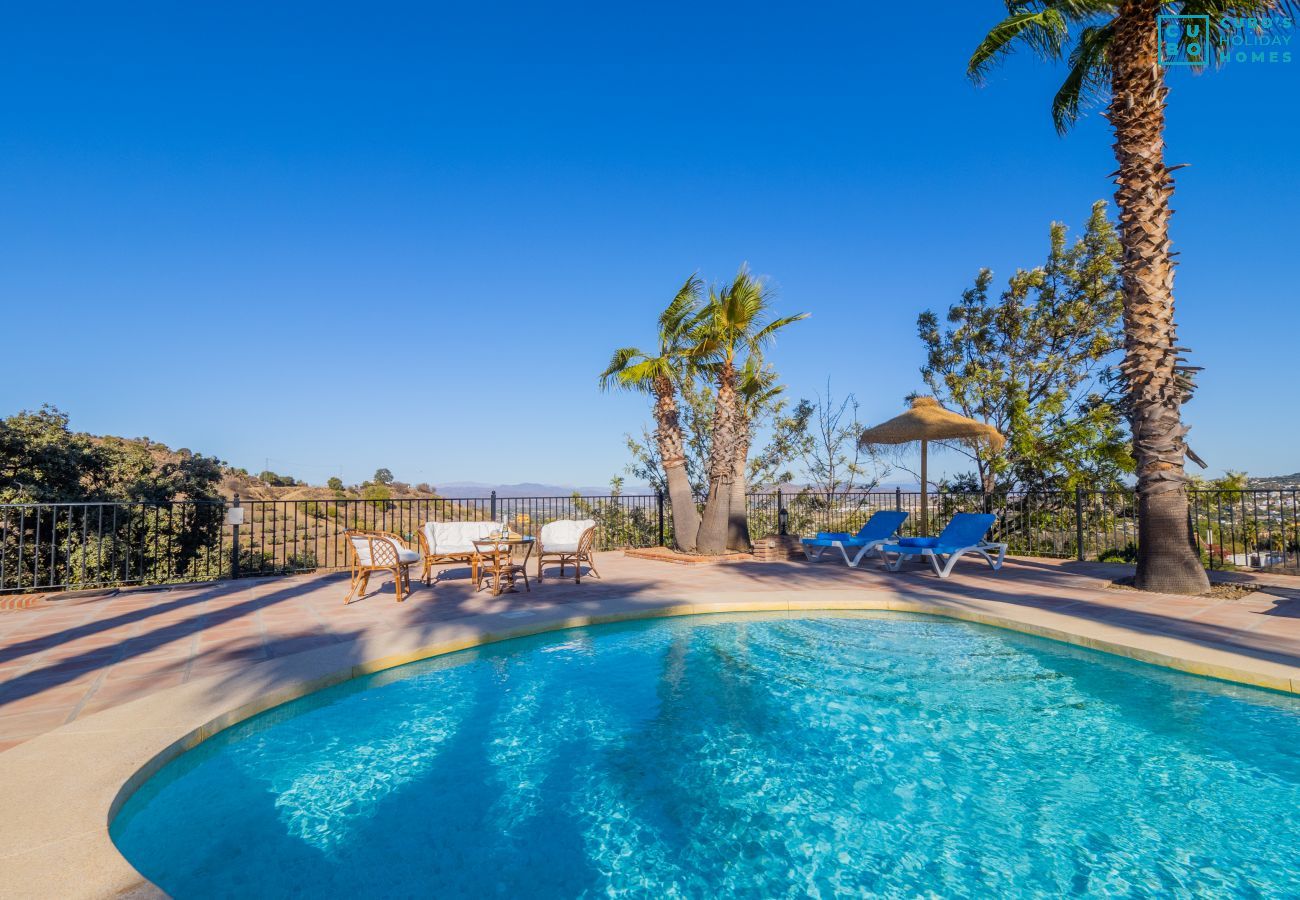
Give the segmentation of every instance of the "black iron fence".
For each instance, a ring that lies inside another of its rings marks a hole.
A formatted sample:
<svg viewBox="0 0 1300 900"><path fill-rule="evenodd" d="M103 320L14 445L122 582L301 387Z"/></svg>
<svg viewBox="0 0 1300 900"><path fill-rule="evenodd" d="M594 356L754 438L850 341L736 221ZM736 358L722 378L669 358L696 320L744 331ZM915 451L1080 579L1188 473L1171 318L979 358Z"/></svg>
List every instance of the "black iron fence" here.
<svg viewBox="0 0 1300 900"><path fill-rule="evenodd" d="M597 522L597 544L602 550L672 544L671 508L661 496L492 497L466 499L210 501L155 503L0 504L0 592L93 588L121 585L174 583L341 568L348 564L344 533L350 529L382 529L413 540L424 521L499 521L522 533L535 535L545 523L559 519L590 518ZM931 493L928 506L932 531L937 531L957 512L990 512L998 515L995 538L1007 541L1013 554L1093 560L1131 561L1136 556L1136 512L1133 492L1079 492ZM1190 523L1205 566L1300 572L1300 490L1193 491ZM921 494L901 491L827 494L805 491L798 493L754 493L747 498L751 536L856 530L877 509L903 509L911 513L902 531L915 535L920 525Z"/></svg>

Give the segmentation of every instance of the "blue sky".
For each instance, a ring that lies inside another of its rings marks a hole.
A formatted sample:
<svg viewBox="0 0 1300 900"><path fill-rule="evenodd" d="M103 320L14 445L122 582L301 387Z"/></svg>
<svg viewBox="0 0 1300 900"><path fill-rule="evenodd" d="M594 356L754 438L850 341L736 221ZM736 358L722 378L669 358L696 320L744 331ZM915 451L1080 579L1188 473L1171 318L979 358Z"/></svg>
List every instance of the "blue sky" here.
<svg viewBox="0 0 1300 900"><path fill-rule="evenodd" d="M893 416L920 383L916 313L952 303L982 265L1004 276L1041 261L1049 221L1081 225L1093 200L1110 197L1111 137L1095 112L1063 140L1054 133L1047 108L1062 73L1027 57L1005 66L981 89L964 79L964 60L1002 7L991 0L910 7L701 5L169 4L10 6L0 40L0 291L6 360L0 415L50 402L69 412L77 429L150 438L319 481L336 472L358 481L382 464L406 481L603 483L626 463L622 435L649 419L641 398L598 394L595 377L616 345L651 342L653 317L691 271L721 281L745 261L774 282L781 312L811 312L771 353L793 396L812 396L830 377L834 391L857 393L865 422ZM1300 470L1292 372L1300 302L1290 256L1300 192L1295 163L1297 62L1172 75L1168 160L1193 164L1178 175L1174 229L1181 336L1207 371L1188 415L1193 446L1212 466L1268 474Z"/></svg>

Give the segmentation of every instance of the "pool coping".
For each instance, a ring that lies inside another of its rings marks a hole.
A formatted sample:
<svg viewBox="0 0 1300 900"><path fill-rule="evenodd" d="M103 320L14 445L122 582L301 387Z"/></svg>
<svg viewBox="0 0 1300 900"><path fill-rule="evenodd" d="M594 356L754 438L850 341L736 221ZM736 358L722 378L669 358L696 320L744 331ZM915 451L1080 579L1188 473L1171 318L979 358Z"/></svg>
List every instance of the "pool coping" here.
<svg viewBox="0 0 1300 900"><path fill-rule="evenodd" d="M215 734L265 710L347 680L424 659L495 642L568 628L644 619L718 613L804 613L862 610L929 614L1034 635L1188 673L1300 695L1300 667L1256 659L1223 645L1212 646L1124 627L1122 622L1093 621L1070 616L1067 604L1058 609L964 596L912 596L893 590L827 589L812 595L806 590L713 593L708 600L666 601L613 596L554 607L477 615L447 621L419 634L397 629L252 665L232 675L216 676L176 686L77 720L0 754L0 897L165 897L118 852L109 835L109 823L134 791L165 764Z"/></svg>

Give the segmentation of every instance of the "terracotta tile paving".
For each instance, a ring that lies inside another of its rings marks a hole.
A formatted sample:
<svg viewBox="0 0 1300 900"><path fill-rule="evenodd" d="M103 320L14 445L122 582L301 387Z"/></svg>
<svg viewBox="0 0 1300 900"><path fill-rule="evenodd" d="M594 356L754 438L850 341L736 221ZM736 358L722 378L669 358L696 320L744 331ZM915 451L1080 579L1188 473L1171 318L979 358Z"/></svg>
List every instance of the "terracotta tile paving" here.
<svg viewBox="0 0 1300 900"><path fill-rule="evenodd" d="M1227 602L1105 589L1105 581L1132 571L1123 566L1012 558L998 575L977 562L962 563L947 582L920 567L892 575L869 562L856 571L837 563L752 563L705 567L686 567L605 553L598 558L603 579L584 578L582 585L552 576L529 592L497 596L472 591L464 570L451 569L431 588L416 581L409 601L396 605L391 582L374 583L368 596L345 606L346 576L337 573L116 592L91 596L51 595L28 608L0 610L0 751L79 717L194 679L235 672L260 662L390 629L427 629L436 623L483 613L521 611L589 601L656 602L747 595L765 591L800 591L813 600L824 590L890 591L959 608L966 604L1016 606L1022 619L1049 622L1057 615L1147 635L1231 650L1268 662L1300 666L1300 579L1222 574L1224 580L1253 580L1264 586L1262 592Z"/></svg>

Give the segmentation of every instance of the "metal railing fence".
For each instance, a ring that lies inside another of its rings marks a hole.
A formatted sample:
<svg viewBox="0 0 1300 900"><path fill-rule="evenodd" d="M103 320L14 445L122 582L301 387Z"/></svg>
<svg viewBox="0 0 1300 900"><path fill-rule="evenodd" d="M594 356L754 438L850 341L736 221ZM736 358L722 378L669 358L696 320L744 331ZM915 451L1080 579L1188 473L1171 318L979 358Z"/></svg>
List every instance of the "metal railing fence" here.
<svg viewBox="0 0 1300 900"><path fill-rule="evenodd" d="M592 518L597 522L597 546L603 550L672 544L672 507L659 495L618 495L571 497L492 497L366 500L357 499L61 503L0 505L0 593L186 582L342 568L349 564L343 534L351 528L395 531L413 543L424 521L505 521L520 533L536 535L542 525L557 519ZM1066 558L1132 561L1136 554L1136 497L1131 491L1076 491L1068 492L932 493L929 500L931 531L938 531L957 512L990 512L998 515L995 538L1009 542L1012 554ZM1300 572L1300 489L1192 492L1190 517L1197 548L1206 567ZM902 532L915 535L920 523L920 493L902 491L825 494L805 490L798 493L751 493L747 502L751 537L855 530L878 509L903 509L911 512ZM241 524L231 524L228 510L235 506L243 511Z"/></svg>

